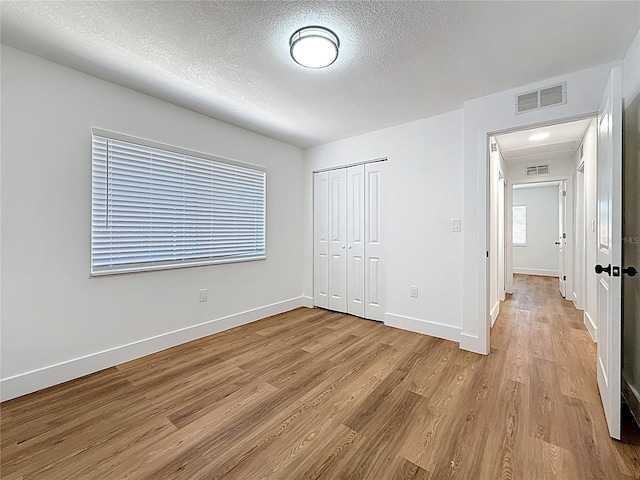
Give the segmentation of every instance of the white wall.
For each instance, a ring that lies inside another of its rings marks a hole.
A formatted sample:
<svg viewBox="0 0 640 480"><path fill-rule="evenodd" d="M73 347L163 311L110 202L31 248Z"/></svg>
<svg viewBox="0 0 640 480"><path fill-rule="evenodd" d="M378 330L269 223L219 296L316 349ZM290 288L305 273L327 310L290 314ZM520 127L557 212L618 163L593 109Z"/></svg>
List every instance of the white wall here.
<svg viewBox="0 0 640 480"><path fill-rule="evenodd" d="M463 327L461 335L461 347L479 353L489 353L489 310L487 294L488 289L486 252L489 246L488 163L488 139L490 134L522 127L538 126L587 115L596 112L611 68L618 62L575 72L464 102L464 163L463 167L464 207L464 217L463 256L465 272L463 280ZM514 107L514 100L516 94L567 81L567 104L516 115Z"/></svg>
<svg viewBox="0 0 640 480"><path fill-rule="evenodd" d="M570 179L574 171L574 160L575 152L555 152L532 157L525 157L509 160L506 165L507 171L507 179L511 185L515 184L534 183L548 181L554 181L558 179ZM526 175L526 167L532 165L549 165L549 175L544 175L533 177Z"/></svg>
<svg viewBox="0 0 640 480"><path fill-rule="evenodd" d="M461 325L462 283L462 233L453 233L451 227L452 219L460 219L462 214L462 110L441 115L309 149L305 153L305 246L305 266L304 289L306 295L313 295L312 253L312 171L383 157L389 158L383 181L383 229L387 277L387 311L385 323L457 341ZM419 298L410 298L410 285L418 286Z"/></svg>
<svg viewBox="0 0 640 480"><path fill-rule="evenodd" d="M625 57L623 67L624 129L623 137L624 173L624 203L625 207L623 223L623 262L625 266L632 265L640 269L640 196L638 192L640 184L640 30ZM640 422L639 406L640 402L640 277L631 278L624 276L623 281L624 302L623 307L624 320L623 325L623 377L635 399L634 413ZM626 394L627 400L631 403L632 399Z"/></svg>
<svg viewBox="0 0 640 480"><path fill-rule="evenodd" d="M551 186L519 188L513 188L513 205L526 205L526 221L527 233L526 246L513 246L513 267L514 273L537 275L558 276L558 267L559 261L558 246L553 243L558 241L559 235L558 225L559 219L559 212L558 185Z"/></svg>
<svg viewBox="0 0 640 480"><path fill-rule="evenodd" d="M303 154L301 150L22 52L2 46L2 312L2 399L9 398L179 343L303 304L302 291ZM267 167L267 260L95 278L89 278L91 182L91 127L97 127ZM208 303L198 303L198 290L208 288Z"/></svg>

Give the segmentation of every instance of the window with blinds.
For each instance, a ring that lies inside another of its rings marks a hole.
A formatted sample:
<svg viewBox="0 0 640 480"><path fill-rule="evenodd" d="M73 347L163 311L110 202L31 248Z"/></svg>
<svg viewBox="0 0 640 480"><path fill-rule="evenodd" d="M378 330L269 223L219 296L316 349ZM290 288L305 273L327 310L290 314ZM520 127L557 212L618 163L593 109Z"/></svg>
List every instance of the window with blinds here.
<svg viewBox="0 0 640 480"><path fill-rule="evenodd" d="M266 172L258 167L245 165L194 152L94 129L92 137L92 198L91 275L120 273L260 259L266 258L265 238L266 184Z"/></svg>

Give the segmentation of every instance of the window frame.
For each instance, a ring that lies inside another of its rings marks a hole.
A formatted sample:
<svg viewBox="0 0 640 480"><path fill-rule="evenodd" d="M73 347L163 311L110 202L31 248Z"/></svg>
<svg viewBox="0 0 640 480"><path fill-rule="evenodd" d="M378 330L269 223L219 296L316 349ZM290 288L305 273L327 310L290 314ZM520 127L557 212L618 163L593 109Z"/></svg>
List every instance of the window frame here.
<svg viewBox="0 0 640 480"><path fill-rule="evenodd" d="M527 204L512 204L512 216L511 229L512 233L511 237L512 241L512 245L515 247L527 247ZM514 238L515 233L514 229L515 223L514 218L515 208L520 208L524 209L524 243L516 242Z"/></svg>
<svg viewBox="0 0 640 480"><path fill-rule="evenodd" d="M267 168L249 163L212 155L202 152L188 149L97 128L91 128L91 201L90 224L90 277L95 277L173 269L233 263L239 263L263 260L267 259ZM262 252L254 255L233 257L204 257L189 259L130 263L126 266L115 266L107 267L94 265L94 203L95 199L94 168L94 136L101 137L112 140L131 143L140 146L163 151L175 154L188 156L197 159L252 170L263 173L263 223L264 229L262 233L264 240Z"/></svg>

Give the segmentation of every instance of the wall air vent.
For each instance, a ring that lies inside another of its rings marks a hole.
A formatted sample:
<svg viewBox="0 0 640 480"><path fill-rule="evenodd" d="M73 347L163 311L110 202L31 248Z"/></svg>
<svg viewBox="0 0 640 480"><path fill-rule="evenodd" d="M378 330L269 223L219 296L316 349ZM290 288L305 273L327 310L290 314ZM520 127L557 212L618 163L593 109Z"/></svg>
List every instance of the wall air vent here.
<svg viewBox="0 0 640 480"><path fill-rule="evenodd" d="M526 176L547 175L548 175L550 171L549 169L549 165L539 165L537 166L530 166L526 167Z"/></svg>
<svg viewBox="0 0 640 480"><path fill-rule="evenodd" d="M516 95L515 102L515 108L517 114L557 105L566 104L566 82L563 83L533 91Z"/></svg>

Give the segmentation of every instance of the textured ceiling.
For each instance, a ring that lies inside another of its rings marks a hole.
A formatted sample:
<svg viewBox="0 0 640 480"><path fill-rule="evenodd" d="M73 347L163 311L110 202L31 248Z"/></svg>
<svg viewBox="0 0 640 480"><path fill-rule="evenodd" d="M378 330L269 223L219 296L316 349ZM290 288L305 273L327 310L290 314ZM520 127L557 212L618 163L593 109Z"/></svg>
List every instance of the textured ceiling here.
<svg viewBox="0 0 640 480"><path fill-rule="evenodd" d="M2 42L7 44L242 127L304 148L459 108L464 100L622 58L640 25L640 2L392 2L196 1L46 1L1 2ZM288 39L297 28L310 25L324 25L337 33L342 43L338 60L326 70L303 69L289 58Z"/></svg>

